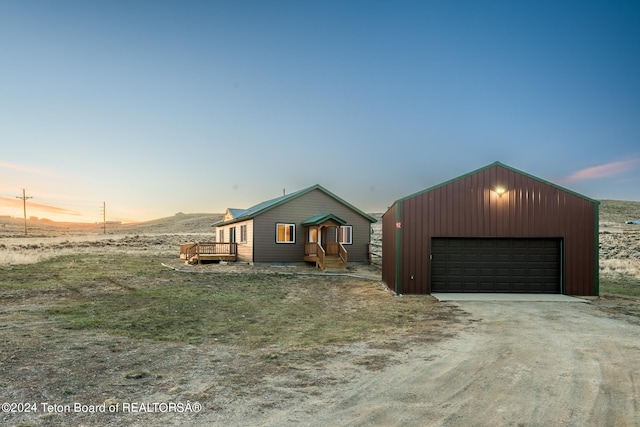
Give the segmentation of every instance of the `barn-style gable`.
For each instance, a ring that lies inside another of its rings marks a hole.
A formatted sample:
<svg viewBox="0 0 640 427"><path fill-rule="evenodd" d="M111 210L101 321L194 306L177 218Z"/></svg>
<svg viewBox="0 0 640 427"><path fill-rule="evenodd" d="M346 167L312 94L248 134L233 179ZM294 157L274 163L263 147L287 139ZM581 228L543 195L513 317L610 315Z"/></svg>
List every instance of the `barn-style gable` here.
<svg viewBox="0 0 640 427"><path fill-rule="evenodd" d="M398 293L414 294L438 292L513 292L556 293L575 295L598 295L598 201L589 198L496 161L485 167L396 201L383 216L383 281Z"/></svg>

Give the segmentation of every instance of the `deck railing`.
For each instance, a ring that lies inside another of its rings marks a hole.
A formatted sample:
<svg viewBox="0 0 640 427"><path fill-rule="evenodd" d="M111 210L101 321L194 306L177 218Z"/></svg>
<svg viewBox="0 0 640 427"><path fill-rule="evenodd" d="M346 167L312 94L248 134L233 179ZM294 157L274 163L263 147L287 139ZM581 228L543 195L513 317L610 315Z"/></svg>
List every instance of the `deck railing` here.
<svg viewBox="0 0 640 427"><path fill-rule="evenodd" d="M224 256L237 256L237 243L198 242L188 242L180 245L180 257L183 259L190 260L195 256L213 256L217 255Z"/></svg>
<svg viewBox="0 0 640 427"><path fill-rule="evenodd" d="M198 243L198 255L237 255L237 243Z"/></svg>
<svg viewBox="0 0 640 427"><path fill-rule="evenodd" d="M342 260L343 261L345 266L347 265L347 258L348 260L347 252L342 243L338 243L339 249L339 255Z"/></svg>
<svg viewBox="0 0 640 427"><path fill-rule="evenodd" d="M305 242L305 257L313 256L318 259L315 259L317 267L324 270L325 262L325 250L321 246L321 245L316 242Z"/></svg>
<svg viewBox="0 0 640 427"><path fill-rule="evenodd" d="M193 256L197 254L197 243L195 242L190 242L186 243L180 244L180 258L188 260L192 258Z"/></svg>

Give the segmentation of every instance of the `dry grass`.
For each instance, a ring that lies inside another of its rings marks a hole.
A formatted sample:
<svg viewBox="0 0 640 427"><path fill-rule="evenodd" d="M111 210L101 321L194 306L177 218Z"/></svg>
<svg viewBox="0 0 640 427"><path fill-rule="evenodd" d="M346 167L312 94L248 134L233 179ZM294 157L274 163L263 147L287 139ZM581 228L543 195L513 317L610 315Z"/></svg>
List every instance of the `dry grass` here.
<svg viewBox="0 0 640 427"><path fill-rule="evenodd" d="M263 409L318 393L346 381L358 371L380 371L416 341L431 342L445 338L466 324L466 315L453 305L436 303L429 297L395 297L375 280L290 273L286 270L259 271L255 266L240 275L230 266L186 266L177 258L179 242L209 239L211 216L179 215L166 221L123 227L115 234L102 235L100 230L57 229L50 224L37 224L29 238L22 238L20 225L0 227L0 328L2 332L0 401L77 402L96 404L106 401L201 401L209 414L229 410L248 396ZM632 210L636 205L615 204L615 215L610 215L604 202L601 212L608 225L601 235L601 291L637 296L639 285L638 249L640 228L613 221L630 216L620 211L623 205ZM129 425L145 421L122 414L106 417L91 413L72 417L21 415L1 418L8 425L61 425L71 420L76 425ZM606 295L594 303L612 315L640 316L637 298ZM374 224L374 244L380 247L381 223ZM341 370L325 369L329 360ZM165 419L157 414L153 419L159 426ZM180 418L197 426L197 419ZM176 267L179 271L166 268L162 263Z"/></svg>
<svg viewBox="0 0 640 427"><path fill-rule="evenodd" d="M640 295L640 226L624 224L627 220L640 218L640 202L635 202L608 200L602 200L600 210L600 289L601 293L614 293L622 295Z"/></svg>
<svg viewBox="0 0 640 427"><path fill-rule="evenodd" d="M233 273L220 265L186 266L176 259L177 253L167 256L138 252L134 254L100 249L98 253L62 256L32 264L0 266L0 328L3 338L0 356L4 373L0 381L0 400L98 404L106 402L200 401L208 414L231 410L245 396L258 397L264 409L299 396L311 395L360 371L378 371L393 360L393 355L416 341L438 341L456 332L466 315L454 306L436 303L431 297L411 298L396 297L374 280L313 274L284 274L273 270L260 273ZM62 425L72 420L74 425L142 425L136 414L101 415L97 414L50 415L18 414L1 418L9 425ZM176 414L153 414L153 425L162 425L165 418ZM341 372L325 369L326 362L340 360ZM188 416L179 414L182 421L189 420ZM169 269L163 263L180 269Z"/></svg>

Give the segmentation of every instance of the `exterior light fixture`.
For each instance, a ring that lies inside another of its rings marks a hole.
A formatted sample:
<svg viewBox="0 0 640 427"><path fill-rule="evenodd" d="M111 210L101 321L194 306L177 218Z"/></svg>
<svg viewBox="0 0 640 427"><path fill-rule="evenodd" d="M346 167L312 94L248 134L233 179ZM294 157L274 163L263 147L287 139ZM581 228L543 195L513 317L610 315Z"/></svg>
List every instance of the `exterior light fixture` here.
<svg viewBox="0 0 640 427"><path fill-rule="evenodd" d="M503 197L502 196L506 191L507 190L503 187L496 187L494 191L499 197Z"/></svg>

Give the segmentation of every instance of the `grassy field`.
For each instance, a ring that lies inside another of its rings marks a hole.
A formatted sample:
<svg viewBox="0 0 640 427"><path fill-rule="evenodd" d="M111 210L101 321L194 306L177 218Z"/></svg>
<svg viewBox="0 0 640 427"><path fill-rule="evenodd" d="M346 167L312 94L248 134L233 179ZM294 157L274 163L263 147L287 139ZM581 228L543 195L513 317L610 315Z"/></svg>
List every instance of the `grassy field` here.
<svg viewBox="0 0 640 427"><path fill-rule="evenodd" d="M209 344L217 342L254 348L267 345L308 347L367 340L378 334L402 334L412 330L420 330L420 323L443 316L431 298L398 298L375 282L342 277L282 274L228 274L186 273L162 267L157 258L125 255L65 256L30 265L4 266L0 268L3 284L0 295L5 303L17 300L41 299L44 294L48 296L43 315L59 322L64 328L81 330L88 329L131 338Z"/></svg>

